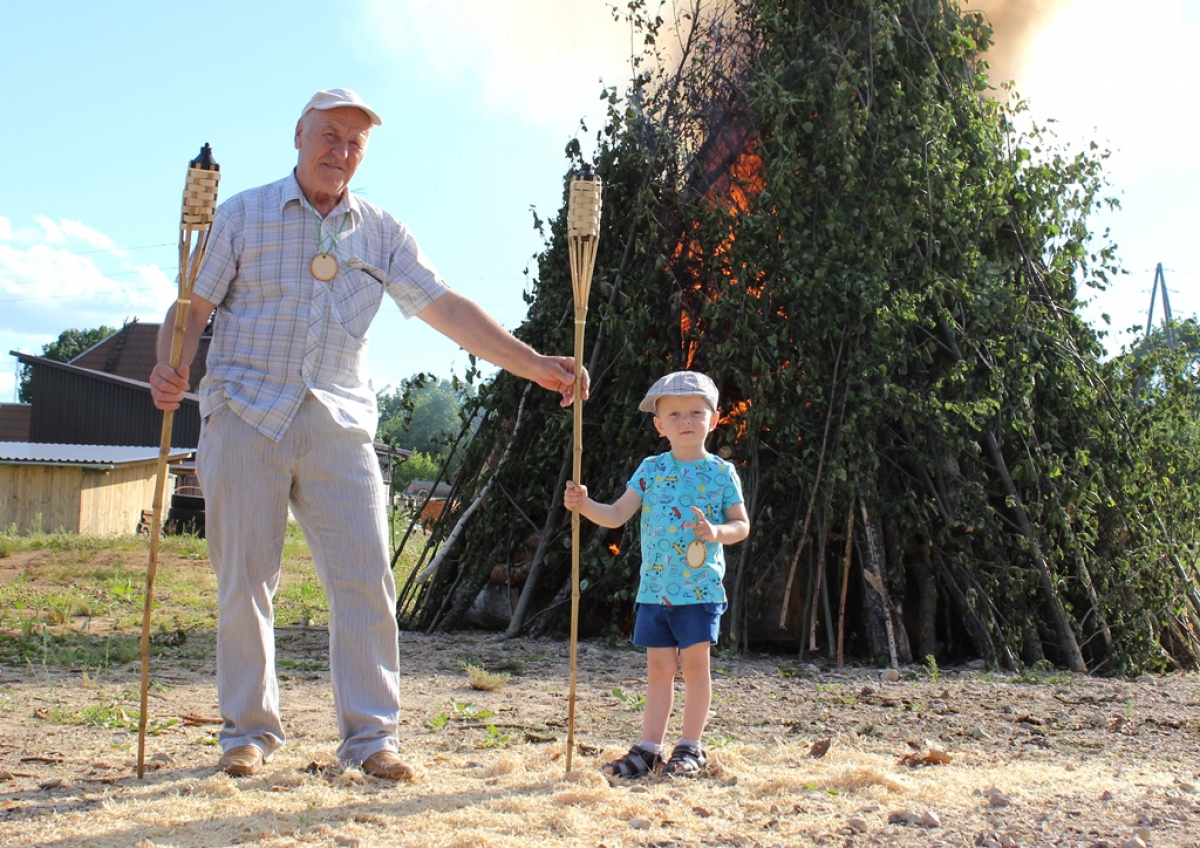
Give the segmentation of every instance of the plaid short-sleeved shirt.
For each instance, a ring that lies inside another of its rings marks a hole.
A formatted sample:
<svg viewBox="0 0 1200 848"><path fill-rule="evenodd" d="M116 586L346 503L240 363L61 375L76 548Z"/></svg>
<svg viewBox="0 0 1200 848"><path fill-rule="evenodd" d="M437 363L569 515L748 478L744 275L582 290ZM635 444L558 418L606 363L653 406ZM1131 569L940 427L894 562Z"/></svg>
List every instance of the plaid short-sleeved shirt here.
<svg viewBox="0 0 1200 848"><path fill-rule="evenodd" d="M196 295L217 304L217 316L208 355L206 375L199 388L202 416L225 404L256 429L277 442L287 430L308 391L315 395L344 427L361 429L374 436L379 416L367 364L367 331L387 292L407 318L423 310L448 289L405 226L389 214L349 193L323 221L305 197L292 174L285 179L237 194L218 208L205 260L194 289ZM331 282L318 281L310 271L310 261L323 248L337 257L338 273Z"/></svg>

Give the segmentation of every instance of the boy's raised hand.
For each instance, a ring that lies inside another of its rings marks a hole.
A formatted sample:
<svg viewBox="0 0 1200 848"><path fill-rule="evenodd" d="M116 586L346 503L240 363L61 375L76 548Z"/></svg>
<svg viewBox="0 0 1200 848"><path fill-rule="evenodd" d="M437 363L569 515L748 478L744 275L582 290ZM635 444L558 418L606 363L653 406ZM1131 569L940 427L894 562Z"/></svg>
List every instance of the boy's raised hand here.
<svg viewBox="0 0 1200 848"><path fill-rule="evenodd" d="M716 541L716 534L714 525L708 521L704 511L694 505L690 507L696 516L696 520L692 522L685 522L683 525L692 528L697 539L708 542Z"/></svg>

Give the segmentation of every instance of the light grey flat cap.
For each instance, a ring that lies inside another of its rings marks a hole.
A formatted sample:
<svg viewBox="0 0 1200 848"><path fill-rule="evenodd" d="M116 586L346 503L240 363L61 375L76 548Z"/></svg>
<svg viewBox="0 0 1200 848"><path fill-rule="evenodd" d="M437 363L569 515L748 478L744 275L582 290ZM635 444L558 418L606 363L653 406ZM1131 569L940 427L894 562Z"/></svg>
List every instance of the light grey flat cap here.
<svg viewBox="0 0 1200 848"><path fill-rule="evenodd" d="M718 411L718 391L713 381L703 373L691 371L678 371L663 376L653 384L639 405L639 411L650 413L656 412L656 403L659 398L669 396L702 396L714 412Z"/></svg>

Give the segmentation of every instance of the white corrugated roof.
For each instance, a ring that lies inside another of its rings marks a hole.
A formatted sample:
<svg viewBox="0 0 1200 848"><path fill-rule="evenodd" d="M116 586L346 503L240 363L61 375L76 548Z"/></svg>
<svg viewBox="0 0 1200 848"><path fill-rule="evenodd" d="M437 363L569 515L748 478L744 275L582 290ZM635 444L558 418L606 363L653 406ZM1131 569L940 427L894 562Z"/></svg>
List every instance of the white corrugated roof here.
<svg viewBox="0 0 1200 848"><path fill-rule="evenodd" d="M15 442L0 442L0 464L22 465L93 466L115 466L156 460L159 455L159 446L118 446ZM192 455L193 449L175 448L170 453L170 459L177 460Z"/></svg>

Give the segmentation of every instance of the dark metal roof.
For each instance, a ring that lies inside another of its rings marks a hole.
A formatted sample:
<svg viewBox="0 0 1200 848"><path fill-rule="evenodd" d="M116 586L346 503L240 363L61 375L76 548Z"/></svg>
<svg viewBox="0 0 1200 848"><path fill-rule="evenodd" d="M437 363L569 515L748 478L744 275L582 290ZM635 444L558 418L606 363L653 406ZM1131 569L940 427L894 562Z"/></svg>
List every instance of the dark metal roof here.
<svg viewBox="0 0 1200 848"><path fill-rule="evenodd" d="M10 355L14 356L23 364L50 368L58 371L81 375L103 382L125 387L129 387L143 391L149 396L149 383L145 380L138 380L81 367L71 363L64 363L17 351L9 351ZM199 402L199 396L193 392L187 392L183 394L184 401ZM149 373L145 375L148 380Z"/></svg>
<svg viewBox="0 0 1200 848"><path fill-rule="evenodd" d="M152 445L160 442L164 414L154 408L148 383L27 354L13 352L20 362L33 367L35 394L29 430L25 440L45 444ZM173 418L172 445L195 448L199 441L200 420L198 396L190 392L185 395Z"/></svg>
<svg viewBox="0 0 1200 848"><path fill-rule="evenodd" d="M0 465L38 465L80 467L111 467L157 460L160 448L153 446L121 446L12 442L0 442ZM169 455L170 459L178 460L190 456L193 450L174 448Z"/></svg>
<svg viewBox="0 0 1200 848"><path fill-rule="evenodd" d="M142 382L147 381L157 360L156 345L161 325L157 323L144 323L135 321L127 324L120 330L72 359L69 364L82 368ZM198 385L206 370L206 358L211 336L201 335L196 355L190 367L190 379L193 386Z"/></svg>

